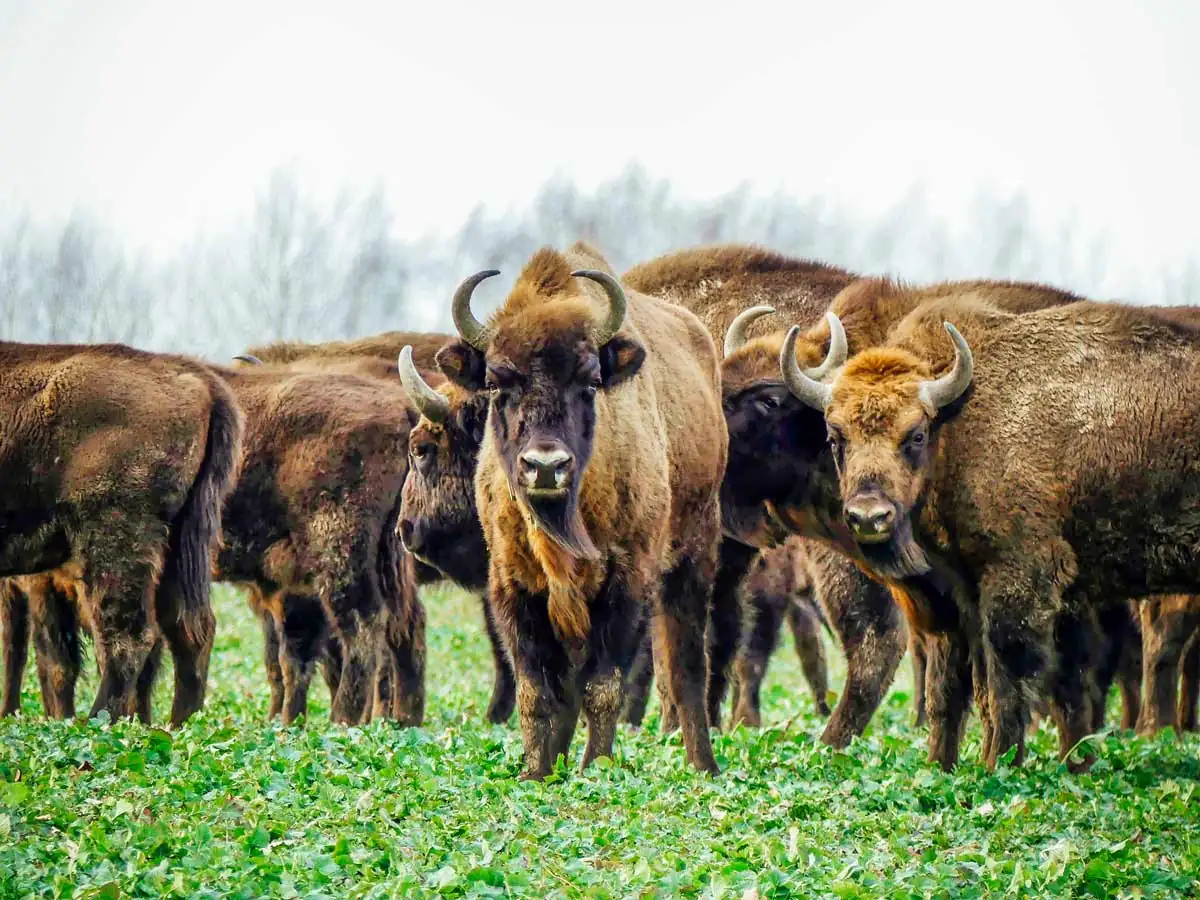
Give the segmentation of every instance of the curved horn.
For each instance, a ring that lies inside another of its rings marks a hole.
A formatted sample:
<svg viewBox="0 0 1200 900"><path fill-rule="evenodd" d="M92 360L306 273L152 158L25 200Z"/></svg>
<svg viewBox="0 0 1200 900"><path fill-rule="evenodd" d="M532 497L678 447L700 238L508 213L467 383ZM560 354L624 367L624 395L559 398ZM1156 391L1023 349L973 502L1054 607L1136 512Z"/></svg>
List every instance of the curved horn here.
<svg viewBox="0 0 1200 900"><path fill-rule="evenodd" d="M832 388L812 378L800 369L795 357L795 344L800 331L800 326L792 326L785 339L780 356L780 365L783 378L790 392L807 405L823 413L831 398Z"/></svg>
<svg viewBox="0 0 1200 900"><path fill-rule="evenodd" d="M447 399L428 385L415 366L412 359L412 346L406 345L399 354L398 363L399 376L403 387L410 400L421 415L433 422L438 423L445 421L451 409Z"/></svg>
<svg viewBox="0 0 1200 900"><path fill-rule="evenodd" d="M923 381L919 389L919 398L928 406L935 410L946 406L958 399L968 389L973 377L973 355L968 343L953 324L947 321L943 324L955 346L955 362L951 371L935 380Z"/></svg>
<svg viewBox="0 0 1200 900"><path fill-rule="evenodd" d="M499 270L492 269L478 272L464 280L455 291L452 302L452 317L459 334L466 343L480 350L486 350L485 327L473 314L470 307L471 297L475 289L482 281L499 274Z"/></svg>
<svg viewBox="0 0 1200 900"><path fill-rule="evenodd" d="M264 365L263 361L255 356L248 354L240 354L234 356L232 359L256 365Z"/></svg>
<svg viewBox="0 0 1200 900"><path fill-rule="evenodd" d="M806 370L808 377L817 380L821 380L831 372L845 363L848 356L848 343L844 328L838 316L832 312L827 312L826 317L830 330L830 344L825 360L817 367Z"/></svg>
<svg viewBox="0 0 1200 900"><path fill-rule="evenodd" d="M726 333L724 341L724 356L729 357L746 343L746 332L750 324L762 317L775 312L774 307L761 305L749 308L738 314L731 323Z"/></svg>
<svg viewBox="0 0 1200 900"><path fill-rule="evenodd" d="M586 278L600 284L603 288L610 302L610 310L607 319L597 330L596 337L598 346L605 346L622 327L627 308L627 299L623 290L617 279L602 270L581 269L571 272L572 277Z"/></svg>

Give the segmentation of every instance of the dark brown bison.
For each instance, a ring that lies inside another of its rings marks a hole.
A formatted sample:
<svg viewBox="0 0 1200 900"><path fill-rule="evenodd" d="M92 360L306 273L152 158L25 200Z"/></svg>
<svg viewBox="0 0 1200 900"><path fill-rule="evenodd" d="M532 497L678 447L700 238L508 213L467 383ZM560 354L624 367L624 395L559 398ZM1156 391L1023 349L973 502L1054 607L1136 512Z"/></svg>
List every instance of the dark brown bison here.
<svg viewBox="0 0 1200 900"><path fill-rule="evenodd" d="M323 370L299 371L287 365L217 369L229 384L246 415L242 473L223 510L224 547L217 558L218 578L251 587L254 604L264 619L268 673L272 688L272 708L287 724L306 711L308 687L317 662L327 655L329 668L341 656L340 674L330 677L333 721L355 724L377 714L415 725L422 721L424 704L425 616L417 594L415 565L401 547L395 528L406 465L409 430L416 417L399 383Z"/></svg>
<svg viewBox="0 0 1200 900"><path fill-rule="evenodd" d="M226 385L204 366L186 358L141 352L119 345L27 345L0 342L0 482L5 488L0 504L0 577L55 571L53 582L40 578L9 585L24 594L59 585L51 605L33 604L39 616L69 630L52 636L60 644L77 647L76 618L92 629L101 681L91 713L149 718L149 704L138 704L139 682L153 682L158 637L165 639L174 659L176 687L171 722L179 725L203 705L214 627L210 598L210 555L220 536L220 508L236 476L242 430L241 412ZM69 715L73 710L73 676L62 674L46 704L52 715ZM9 649L9 704L15 703L13 670L18 659ZM64 604L72 608L56 620L49 615Z"/></svg>
<svg viewBox="0 0 1200 900"><path fill-rule="evenodd" d="M834 298L848 293L860 280L855 274L816 262L794 259L754 246L730 245L686 250L633 268L625 278L633 288L669 299L694 311L714 334L725 335L722 374L723 407L731 438L728 464L722 487L722 513L726 538L721 547L721 566L714 592L709 704L713 723L718 721L724 671L736 651L739 621L738 586L760 548L772 546L787 536L764 517L765 488L777 478L770 461L795 442L795 414L800 404L791 400L779 376L778 358L788 322L812 323L813 376L841 361L841 350L822 319ZM822 547L806 549L807 571L847 657L846 685L821 740L841 747L863 731L890 684L906 646L906 631L887 590L860 572L849 559ZM855 320L863 328L874 319L864 314ZM747 309L747 303L770 304Z"/></svg>
<svg viewBox="0 0 1200 900"><path fill-rule="evenodd" d="M81 596L82 583L66 570L0 580L0 622L4 623L5 680L0 715L11 715L19 710L21 689L31 636L35 645L38 677L45 715L54 718L73 718L75 714L75 688L82 663L81 638L90 632L91 624L79 622L79 615L88 609ZM150 721L149 690L138 690L138 715L145 721ZM143 666L141 681L154 678L157 666ZM151 654L158 652L157 644Z"/></svg>
<svg viewBox="0 0 1200 900"><path fill-rule="evenodd" d="M1032 699L1047 696L1064 756L1091 730L1097 611L1125 597L1193 591L1200 585L1200 460L1194 449L1200 430L1200 412L1190 394L1200 375L1200 331L1132 307L1082 302L1014 316L977 296L964 294L925 304L898 325L884 346L866 349L848 361L831 385L804 376L786 342L780 365L791 392L825 419L833 481L840 490L842 524L866 565L892 585L922 632L944 634L959 685L974 682L985 726L984 758L989 767L1013 747L1019 763ZM969 696L962 690L945 713L941 763L953 765Z"/></svg>
<svg viewBox="0 0 1200 900"><path fill-rule="evenodd" d="M640 640L639 624L650 618L655 640L655 659L679 716L689 762L702 771L717 772L706 723L704 632L719 543L719 487L727 441L719 404L719 365L712 339L698 320L683 309L624 289L598 255L578 247L564 254L545 248L528 262L503 306L485 327L469 309L471 291L491 271L471 277L457 291L453 308L461 340L438 352L440 369L464 390L489 394L490 407L476 475L477 501L489 548L489 598L517 672L517 698L525 749L525 778L544 778L560 753L567 753L581 707L588 719L589 738L583 764L610 753L622 696L621 675L630 666Z"/></svg>
<svg viewBox="0 0 1200 900"><path fill-rule="evenodd" d="M732 722L753 726L761 725L760 692L770 659L778 642L781 624L787 620L806 681L813 695L815 706L822 715L829 715L827 665L820 635L822 628L831 630L824 611L814 594L816 587L811 579L805 541L790 540L779 547L763 551L751 567L742 585L747 601L744 610L749 619L746 630L747 637L735 663L737 691Z"/></svg>
<svg viewBox="0 0 1200 900"><path fill-rule="evenodd" d="M283 343L254 348L242 357L247 362L277 361L293 368L358 373L395 384L398 356L408 347L408 370L402 364L400 376L412 404L427 417L409 436L425 456L410 452L411 484L417 475L432 474L428 499L417 498L417 506L408 501L408 511L399 522L402 538L416 559L418 581L424 585L448 578L470 592L478 594L494 663L493 696L486 715L491 722L507 722L515 706L515 679L484 596L487 568L486 548L475 510L473 472L486 411L486 397L464 400L451 384L445 383L433 360L437 349L454 340L450 335L397 331L352 341L335 341L322 344ZM453 528L428 515L424 509L434 502ZM460 462L458 454L463 439L469 436L472 445L467 463ZM458 482L448 475L449 466L470 466ZM447 416L440 415L445 403L454 403L455 413ZM432 448L436 443L441 447L435 461ZM412 497L412 490L406 487L406 497ZM453 448L455 457L444 455ZM444 393L439 396L431 383Z"/></svg>

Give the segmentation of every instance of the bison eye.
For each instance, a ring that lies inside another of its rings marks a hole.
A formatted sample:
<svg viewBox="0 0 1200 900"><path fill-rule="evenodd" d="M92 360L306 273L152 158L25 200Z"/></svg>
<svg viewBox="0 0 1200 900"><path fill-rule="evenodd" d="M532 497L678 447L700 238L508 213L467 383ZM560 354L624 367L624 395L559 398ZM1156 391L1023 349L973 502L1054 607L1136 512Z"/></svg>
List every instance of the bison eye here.
<svg viewBox="0 0 1200 900"><path fill-rule="evenodd" d="M754 402L756 410L763 415L767 415L779 407L779 402L776 397L770 394L764 394L757 397Z"/></svg>

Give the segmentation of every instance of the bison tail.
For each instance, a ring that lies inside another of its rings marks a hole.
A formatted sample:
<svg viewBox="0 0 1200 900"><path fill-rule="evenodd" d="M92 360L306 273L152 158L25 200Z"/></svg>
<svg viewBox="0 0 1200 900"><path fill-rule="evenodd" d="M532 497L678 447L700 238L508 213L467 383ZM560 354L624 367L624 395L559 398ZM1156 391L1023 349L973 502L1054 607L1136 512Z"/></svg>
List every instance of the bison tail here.
<svg viewBox="0 0 1200 900"><path fill-rule="evenodd" d="M207 375L212 400L206 448L197 476L183 505L172 526L172 538L163 575L177 586L182 608L178 609L179 623L191 641L201 645L210 642L214 628L210 597L214 552L220 546L222 509L226 498L234 486L239 470L243 427L242 413L226 384L214 375Z"/></svg>

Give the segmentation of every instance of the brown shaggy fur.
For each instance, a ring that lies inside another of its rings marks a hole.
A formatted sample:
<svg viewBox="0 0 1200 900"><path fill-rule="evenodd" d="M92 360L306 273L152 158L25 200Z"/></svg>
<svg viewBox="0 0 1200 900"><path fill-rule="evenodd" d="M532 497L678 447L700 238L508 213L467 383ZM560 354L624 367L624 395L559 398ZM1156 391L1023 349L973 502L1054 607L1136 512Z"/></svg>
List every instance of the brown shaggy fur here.
<svg viewBox="0 0 1200 900"><path fill-rule="evenodd" d="M377 714L412 725L422 722L424 698L424 611L418 599L415 573L394 532L401 488L406 472L408 434L415 416L399 383L356 376L267 365L221 370L246 413L243 472L225 507L225 547L217 559L220 579L252 586L257 607L275 627L267 636L268 657L277 646L277 661L267 660L269 674L279 667L282 693L272 697L272 708L287 724L304 713L313 666L326 650L330 623L339 642L330 652L342 654L342 665L331 713L334 722L355 723ZM378 661L380 670L373 710L368 695Z"/></svg>
<svg viewBox="0 0 1200 900"><path fill-rule="evenodd" d="M391 377L395 378L395 364L401 349L407 345L412 345L414 364L422 371L436 371L435 356L439 349L452 340L454 336L437 333L394 331L357 339L319 343L281 342L249 348L245 352L265 363L313 362L320 360L343 362L359 359L378 359L391 366Z"/></svg>
<svg viewBox="0 0 1200 900"><path fill-rule="evenodd" d="M595 346L592 334L610 307L598 285L569 275L574 268L609 268L591 248L576 244L567 255L542 249L528 262L505 304L489 323L487 357L460 341L438 354L444 372L470 391L484 390L483 367L507 366L528 379L520 398L502 391L494 395L476 477L478 505L490 552L489 592L500 628L516 664L518 704L525 743L526 777L544 778L558 754L567 752L581 706L589 719L589 740L583 763L610 752L621 698L620 679L641 640L637 622L650 614L655 632L655 658L680 716L689 760L700 770L715 772L704 704L704 630L719 537L718 487L725 460L726 435L719 407L719 370L713 341L695 316L669 304L629 291L629 307L621 332L603 348ZM530 500L514 471L527 439L540 436L571 442L578 465L562 515ZM591 365L606 384L592 399L570 379Z"/></svg>
<svg viewBox="0 0 1200 900"><path fill-rule="evenodd" d="M210 553L218 541L221 505L235 478L242 430L242 416L226 386L205 367L189 359L141 352L119 345L28 345L0 343L0 435L0 480L6 487L0 506L0 576L59 570L52 582L77 599L79 618L93 627L101 684L91 713L149 718L149 706L138 702L139 680L152 683L156 642L161 634L174 656L176 677L172 722L179 725L203 704L214 626L210 602ZM52 583L44 579L16 585L26 595ZM50 635L62 644L77 643L78 633ZM54 700L52 714L62 714L68 702Z"/></svg>
<svg viewBox="0 0 1200 900"><path fill-rule="evenodd" d="M421 551L414 554L418 559L417 576L421 584L439 581L443 575L471 592L478 593L494 664L493 697L488 709L488 721L501 722L508 720L515 705L515 683L512 668L498 635L484 595L487 567L486 550L475 510L473 479L478 447L483 433L469 435L470 447L452 462L462 469L469 454L469 471L464 468L458 481L447 480L445 465L435 469L439 474L429 496L416 498L444 513L461 529L425 529L425 523L438 521L429 513L411 512L401 518L398 525L409 529L407 544L422 543ZM454 339L451 335L431 333L391 332L352 341L334 341L322 344L283 343L246 351L264 361L287 363L291 369L359 374L395 384L398 379L396 363L403 346L412 345L414 363L429 385L445 391L455 404L455 418L444 427L423 420L414 437L431 431L437 441L453 441L456 450L463 442L462 424L474 429L475 416L464 420L452 385L446 382L433 361L437 350ZM405 480L406 485L420 484L425 489L417 465L409 470L417 474ZM479 406L486 415L486 397L463 406L469 413ZM407 488L409 497L417 493L415 486Z"/></svg>
<svg viewBox="0 0 1200 900"><path fill-rule="evenodd" d="M794 259L755 247L733 245L682 251L630 270L630 283L641 290L658 294L696 312L720 342L735 316L750 305L767 304L777 311L750 325L748 342L722 362L722 392L729 434L751 433L764 447L731 440L729 463L722 489L722 511L726 533L712 607L708 700L710 721L718 723L727 667L732 662L740 641L739 583L755 556L744 548L770 546L782 539L778 528L763 517L762 500L738 501L746 481L760 488L764 476L760 460L793 443L790 427L792 403L779 375L778 358L786 328L796 323L814 328L806 345L813 366L823 359L829 338L828 329L821 331L824 314L836 297L844 295L859 281L855 274L819 263ZM887 591L864 576L848 559L816 548L803 554L812 581L847 657L847 682L821 740L842 747L865 728L891 682L905 648L905 630ZM766 607L750 612L750 618L764 629L772 629L779 616ZM751 722L759 717L750 692L738 716ZM761 635L753 634L746 650L756 659ZM760 667L752 659L741 664L756 672ZM766 595L750 591L751 602Z"/></svg>
<svg viewBox="0 0 1200 900"><path fill-rule="evenodd" d="M1137 308L1082 302L1014 317L975 298L928 303L898 325L885 347L868 349L849 361L836 381L826 419L841 437L841 490L848 501L866 489L892 503L903 526L888 545L869 550L873 569L915 599L914 614L924 630L940 630L969 649L985 725L984 759L991 766L1013 745L1020 760L1031 701L1048 695L1064 755L1087 733L1092 722L1095 616L1115 598L1194 590L1200 585L1200 459L1194 450L1200 422L1192 394L1200 378L1200 332ZM916 396L919 383L949 366L953 349L940 324L945 318L954 322L973 345L976 375L968 397L944 411L926 409ZM915 451L908 436L920 428L929 434L927 446ZM949 600L958 613L943 622L932 608ZM952 765L958 747L941 761Z"/></svg>

